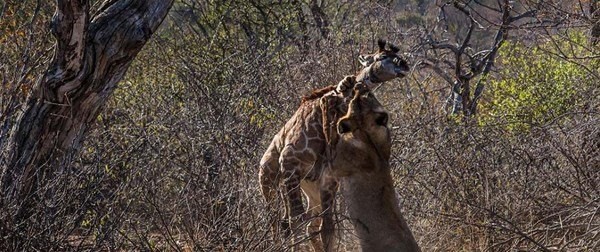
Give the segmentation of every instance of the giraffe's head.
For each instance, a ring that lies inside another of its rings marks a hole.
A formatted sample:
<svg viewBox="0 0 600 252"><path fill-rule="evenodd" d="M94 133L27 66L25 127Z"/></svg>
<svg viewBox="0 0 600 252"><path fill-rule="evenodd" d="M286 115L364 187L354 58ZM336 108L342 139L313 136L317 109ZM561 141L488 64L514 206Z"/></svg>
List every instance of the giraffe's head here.
<svg viewBox="0 0 600 252"><path fill-rule="evenodd" d="M367 80L373 83L379 83L394 79L395 78L401 78L407 75L410 69L408 62L398 54L399 48L392 44L380 39L378 42L378 52L371 54L360 55L359 60L362 65L366 67L363 72L359 74L362 79Z"/></svg>
<svg viewBox="0 0 600 252"><path fill-rule="evenodd" d="M388 126L388 114L380 103L364 84L357 84L354 90L354 95L351 101L346 115L339 119L337 123L338 139L335 148L336 153L333 160L333 164L340 176L348 176L356 172L370 172L364 170L365 168L372 169L377 169L387 166L391 153L391 135Z"/></svg>

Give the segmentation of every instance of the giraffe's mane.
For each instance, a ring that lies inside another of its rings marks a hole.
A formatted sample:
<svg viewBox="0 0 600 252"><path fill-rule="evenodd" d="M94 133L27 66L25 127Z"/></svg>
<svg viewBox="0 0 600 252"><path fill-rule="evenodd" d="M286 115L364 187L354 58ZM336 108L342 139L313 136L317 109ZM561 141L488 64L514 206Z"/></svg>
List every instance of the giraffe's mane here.
<svg viewBox="0 0 600 252"><path fill-rule="evenodd" d="M309 94L303 96L302 99L302 103L303 103L320 98L331 91L336 89L336 85L331 85L329 86L325 86L327 87L313 89Z"/></svg>

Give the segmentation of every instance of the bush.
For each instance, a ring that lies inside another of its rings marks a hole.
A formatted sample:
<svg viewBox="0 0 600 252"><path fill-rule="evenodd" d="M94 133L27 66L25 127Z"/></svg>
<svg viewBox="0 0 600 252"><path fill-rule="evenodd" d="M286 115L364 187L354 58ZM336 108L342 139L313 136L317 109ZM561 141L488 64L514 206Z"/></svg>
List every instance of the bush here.
<svg viewBox="0 0 600 252"><path fill-rule="evenodd" d="M480 124L487 125L500 121L508 130L528 130L533 126L540 126L561 118L564 114L581 108L585 103L584 97L585 91L598 84L586 66L592 69L599 66L597 61L580 59L592 54L585 46L586 39L582 33L571 33L567 39L556 37L551 41L529 47L521 43L508 44L501 48L499 65L501 69L496 79L490 81L488 90L481 105ZM558 51L557 47L568 51L564 52ZM565 52L569 55L560 55ZM554 44L557 40L559 44Z"/></svg>

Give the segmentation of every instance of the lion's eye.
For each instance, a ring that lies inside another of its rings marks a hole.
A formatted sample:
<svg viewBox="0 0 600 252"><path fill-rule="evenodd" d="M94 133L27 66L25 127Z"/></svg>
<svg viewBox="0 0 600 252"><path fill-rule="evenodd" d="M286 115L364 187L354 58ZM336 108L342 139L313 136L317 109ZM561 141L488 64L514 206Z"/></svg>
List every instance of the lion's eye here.
<svg viewBox="0 0 600 252"><path fill-rule="evenodd" d="M352 131L352 127L351 123L347 120L342 120L342 121L338 123L338 133L340 134L344 134Z"/></svg>

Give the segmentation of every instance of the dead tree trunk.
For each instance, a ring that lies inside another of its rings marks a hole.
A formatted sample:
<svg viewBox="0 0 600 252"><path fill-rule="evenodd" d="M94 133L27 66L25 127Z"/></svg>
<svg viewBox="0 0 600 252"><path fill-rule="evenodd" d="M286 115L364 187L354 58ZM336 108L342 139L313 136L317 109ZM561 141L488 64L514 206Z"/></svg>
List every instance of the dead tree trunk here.
<svg viewBox="0 0 600 252"><path fill-rule="evenodd" d="M134 58L160 24L173 4L173 0L106 0L95 15L91 17L88 0L56 0L57 7L51 23L51 30L56 40L53 58L46 72L34 88L10 132L8 144L2 146L1 167L1 189L2 203L15 211L13 217L18 220L23 214L28 202L35 199L35 192L38 187L69 164L78 151L90 124L94 121Z"/></svg>

